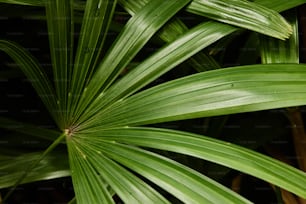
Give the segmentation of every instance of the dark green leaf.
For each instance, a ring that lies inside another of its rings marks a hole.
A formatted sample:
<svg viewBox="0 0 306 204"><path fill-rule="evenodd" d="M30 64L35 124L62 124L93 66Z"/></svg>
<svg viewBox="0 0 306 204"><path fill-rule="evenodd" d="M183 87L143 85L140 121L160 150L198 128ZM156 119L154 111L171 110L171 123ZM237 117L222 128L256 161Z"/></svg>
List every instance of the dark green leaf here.
<svg viewBox="0 0 306 204"><path fill-rule="evenodd" d="M11 130L17 132L23 133L41 138L49 140L53 140L52 141L56 139L60 133L61 132L49 129L41 128L34 125L9 119L8 118L0 117L0 127L6 129Z"/></svg>
<svg viewBox="0 0 306 204"><path fill-rule="evenodd" d="M68 164L68 159L66 154L62 152L55 151L44 158L40 161L39 165L36 166L21 183L27 183L36 181L45 180L70 176L70 172ZM13 155L6 155L2 153L0 155L0 169L1 173L0 178L0 188L4 188L9 187L14 185L17 180L21 177L24 172L24 168L38 159L42 153L38 152L36 153L25 153L19 156ZM57 158L61 158L60 160Z"/></svg>
<svg viewBox="0 0 306 204"><path fill-rule="evenodd" d="M0 50L3 51L10 56L22 71L35 89L37 93L50 112L54 119L54 120L58 122L58 106L56 102L57 98L52 85L46 74L39 64L39 62L28 52L22 47L16 43L4 40L0 40Z"/></svg>

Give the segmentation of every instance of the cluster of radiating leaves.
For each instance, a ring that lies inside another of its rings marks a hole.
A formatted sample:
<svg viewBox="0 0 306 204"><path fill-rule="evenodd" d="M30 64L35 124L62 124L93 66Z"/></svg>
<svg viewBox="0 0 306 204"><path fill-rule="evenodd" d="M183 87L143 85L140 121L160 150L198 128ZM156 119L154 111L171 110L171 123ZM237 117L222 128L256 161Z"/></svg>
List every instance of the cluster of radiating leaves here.
<svg viewBox="0 0 306 204"><path fill-rule="evenodd" d="M165 83L140 92L140 90L163 74L189 59L188 65L202 71L221 67L214 59L201 50L221 39L243 29L247 29L281 39L287 38L294 30L278 12L289 9L305 2L301 0L284 1L260 0L252 2L241 0L230 1L174 0L87 0L86 3L70 0L49 0L42 3L34 0L20 1L1 1L0 2L39 6L45 6L47 19L54 80L50 80L34 58L17 44L3 40L0 41L0 48L16 61L31 82L61 130L66 134L71 174L78 203L114 203L112 197L115 193L126 203L169 203L162 193L140 178L135 173L143 177L186 203L250 203L247 200L207 177L170 159L145 149L152 148L180 153L211 161L261 178L301 196L306 198L306 177L305 173L265 156L241 147L206 137L182 132L149 128L137 128L137 126L161 122L220 115L300 105L306 104L306 65L256 65L235 67L204 72ZM105 40L118 2L131 16L109 49L105 48ZM122 72L155 34L167 44L137 65L128 73L118 80ZM212 19L200 23L191 29L175 16L182 9ZM84 10L77 47L73 43L74 24L74 8ZM53 137L54 132L37 129L25 124L18 131L36 136L47 133ZM0 117L4 127L15 122ZM49 178L45 175L34 178L30 174L27 181ZM3 169L10 169L15 166L11 164ZM7 182L1 181L6 185L12 185L12 181ZM29 157L28 161L37 156L25 155Z"/></svg>

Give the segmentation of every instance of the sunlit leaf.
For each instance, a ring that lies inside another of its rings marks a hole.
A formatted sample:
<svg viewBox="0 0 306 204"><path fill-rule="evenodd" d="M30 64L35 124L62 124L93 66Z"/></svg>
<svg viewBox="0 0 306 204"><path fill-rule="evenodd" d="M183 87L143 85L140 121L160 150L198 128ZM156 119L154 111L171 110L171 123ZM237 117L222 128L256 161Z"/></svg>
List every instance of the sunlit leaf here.
<svg viewBox="0 0 306 204"><path fill-rule="evenodd" d="M230 143L199 135L171 130L147 128L114 128L116 129L103 130L93 133L89 133L84 137L84 141L89 140L88 143L97 143L105 141L111 141L152 148L160 149L185 154L203 159L229 167L257 177L263 179L306 198L306 175L305 173L285 164L271 158L242 147Z"/></svg>
<svg viewBox="0 0 306 204"><path fill-rule="evenodd" d="M117 83L112 86L101 96L95 99L82 116L82 120L91 120L85 116L98 112L102 108L110 104L119 99L121 99L135 92L160 76L205 47L211 44L219 39L236 31L236 28L213 22L206 22L192 29L181 37L163 48L137 66L129 73Z"/></svg>
<svg viewBox="0 0 306 204"><path fill-rule="evenodd" d="M285 107L302 105L306 103L305 91L306 85L306 65L286 64L272 65L253 65L222 69L204 72L165 83L139 93L128 98L117 102L105 110L96 118L93 126L91 127L84 122L85 129L90 129L96 126L108 127L132 125L139 125L192 118L213 116L262 110Z"/></svg>
<svg viewBox="0 0 306 204"><path fill-rule="evenodd" d="M77 202L81 204L96 203L115 204L107 188L108 185L105 182L98 174L86 157L86 155L79 149L75 143L71 141L67 141L69 153L69 160L71 171L71 173L74 189L76 196Z"/></svg>
<svg viewBox="0 0 306 204"><path fill-rule="evenodd" d="M188 27L178 18L175 17L165 24L157 34L161 40L162 39L165 42L169 43L175 40L181 35L188 31ZM199 52L194 56L188 60L187 59L187 64L192 67L198 71L204 71L212 69L220 68L220 66L212 57L207 54L203 52ZM147 0L119 0L117 1L121 4L123 8L129 12L132 16L140 10L150 1Z"/></svg>
<svg viewBox="0 0 306 204"><path fill-rule="evenodd" d="M162 204L165 203L169 203L167 200L151 187L135 175L131 173L127 170L110 159L103 154L100 149L86 143L78 144L79 149L83 152L86 157L91 163L93 167L118 195L124 202L128 204L139 203L151 203L153 204L158 203Z"/></svg>
<svg viewBox="0 0 306 204"><path fill-rule="evenodd" d="M81 95L82 92L86 84L91 77L91 73L93 72L96 65L100 57L103 45L108 32L109 27L114 11L116 4L116 0L94 0L92 1L87 1L82 23L82 27L80 33L77 50L75 58L73 73L71 73L72 78L71 83L70 91L68 94L69 105L68 103L67 109L71 111L70 112L69 118L71 118L76 107L78 103L77 96Z"/></svg>
<svg viewBox="0 0 306 204"><path fill-rule="evenodd" d="M125 145L121 145L113 142L105 142L102 140L95 140L92 138L88 140L85 138L80 138L76 135L76 139L87 144L93 151L101 151L101 153L106 155L148 179L172 194L181 200L185 203L251 203L223 186L195 171L169 159L153 153L137 148ZM91 152L87 153L91 155ZM150 202L154 203L153 200Z"/></svg>
<svg viewBox="0 0 306 204"><path fill-rule="evenodd" d="M78 118L79 116L90 102L96 97L99 91L107 88L116 78L125 67L133 58L148 41L158 29L162 27L170 18L191 0L183 0L179 1L171 0L166 1L162 0L155 0L146 5L146 6L129 20L108 52L99 66L96 72L86 88L80 100L77 113L75 117Z"/></svg>
<svg viewBox="0 0 306 204"><path fill-rule="evenodd" d="M255 3L244 0L229 0L225 1L221 0L193 0L191 4L187 8L188 11L196 14L205 16L205 17L244 28L248 29L281 39L285 39L289 37L292 32L292 28L290 26L283 17L273 10L260 5Z"/></svg>
<svg viewBox="0 0 306 204"><path fill-rule="evenodd" d="M298 27L298 23L296 15L296 11L292 11L286 15L293 29L293 34L288 40L284 41L279 40L264 36L260 36L260 41L261 57L262 63L266 64L271 63L299 63L299 41L298 34L299 36Z"/></svg>

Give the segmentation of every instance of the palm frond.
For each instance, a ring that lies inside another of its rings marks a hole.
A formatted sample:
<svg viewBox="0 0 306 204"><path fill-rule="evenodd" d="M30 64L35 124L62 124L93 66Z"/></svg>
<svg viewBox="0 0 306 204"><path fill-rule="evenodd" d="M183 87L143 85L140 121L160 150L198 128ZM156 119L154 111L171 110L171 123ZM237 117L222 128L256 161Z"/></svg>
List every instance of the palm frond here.
<svg viewBox="0 0 306 204"><path fill-rule="evenodd" d="M106 127L140 125L192 118L213 116L236 113L302 105L306 102L305 92L306 82L306 69L305 65L287 64L273 64L269 65L253 65L222 69L204 72L165 83L139 93L128 98L114 103L108 108L104 110L92 121L85 122L81 125L86 129L94 128L96 126Z"/></svg>
<svg viewBox="0 0 306 204"><path fill-rule="evenodd" d="M82 151L78 148L77 141L76 140L72 141L67 141L68 150L69 152L69 160L71 171L71 175L73 179L73 183L74 189L78 203L82 204L91 203L97 203L114 204L111 193L109 192L107 183L105 182L93 167L91 163Z"/></svg>
<svg viewBox="0 0 306 204"><path fill-rule="evenodd" d="M46 12L48 28L48 34L49 38L51 55L54 79L55 88L58 98L57 103L60 108L58 111L60 115L57 119L59 124L61 129L64 129L67 123L67 95L66 93L68 89L70 81L72 57L73 49L73 13L71 7L72 0L67 1L59 0L46 0Z"/></svg>
<svg viewBox="0 0 306 204"><path fill-rule="evenodd" d="M218 0L195 0L187 7L187 11L213 19L219 21L229 24L248 29L267 35L277 38L281 39L285 39L289 37L292 32L292 28L286 21L283 17L273 10L255 3L244 0L230 0L226 1Z"/></svg>
<svg viewBox="0 0 306 204"><path fill-rule="evenodd" d="M148 4L139 12L131 18L125 26L97 69L97 70L93 77L84 91L79 103L75 118L79 118L80 114L83 112L87 105L91 103L94 98L98 96L99 91L102 91L109 87L111 83L115 80L122 70L126 66L153 35L160 28L177 12L189 2L189 0L176 1L172 0L167 1L159 0L152 1Z"/></svg>
<svg viewBox="0 0 306 204"><path fill-rule="evenodd" d="M251 65L213 70L181 78L144 90L146 86L168 71L190 58L188 65L201 71L219 67L212 57L205 54L208 50L200 51L226 36L231 37L233 32L247 29L280 39L288 38L292 31L296 34L289 39L290 46L279 41L271 40L265 37L262 44L264 62L280 62L289 57L290 63L298 63L296 45L298 41L295 18L291 27L281 15L277 13L306 2L301 0L256 0L252 2L244 0L230 0L225 2L218 0L153 0L118 0L119 4L132 16L124 26L120 27L120 33L107 51L104 44L111 27L117 0L90 0L84 1L64 0L0 0L0 2L45 7L49 36L54 85L49 79L37 62L31 55L17 44L0 39L0 49L7 53L20 67L30 81L62 132L44 129L27 124L0 117L0 127L26 134L54 141L43 153L35 152L17 156L4 148L0 151L0 171L10 173L0 177L0 187L16 186L21 183L60 177L71 174L76 198L71 202L114 204L114 196L118 196L124 203L170 203L164 192L169 193L186 203L251 203L246 199L198 172L164 156L154 153L154 149L179 153L209 161L244 172L277 185L302 197L306 197L306 175L301 171L251 150L204 136L172 130L140 127L131 127L163 122L302 105L306 105L306 64L285 64ZM140 52L153 36L161 39L167 44L141 62L136 63L132 70L118 79L122 72ZM207 20L192 28L187 27L177 16L179 11L186 11L213 19ZM75 17L82 17L80 37L74 54ZM50 152L66 138L68 155L58 151ZM31 163L22 173L21 166ZM62 162L54 164L57 158L61 158ZM273 52L271 47L276 45L277 49ZM67 167L68 159L71 171Z"/></svg>
<svg viewBox="0 0 306 204"><path fill-rule="evenodd" d="M250 203L247 200L232 192L228 189L212 180L189 168L167 158L135 147L101 140L87 140L76 134L73 139L79 141L78 147L82 153L84 158L91 157L90 155L94 152L100 151L100 153L116 161L150 180L184 202L187 203ZM90 151L82 151L84 146L90 147ZM92 162L92 168L97 165ZM154 203L155 200L150 200L149 203Z"/></svg>
<svg viewBox="0 0 306 204"><path fill-rule="evenodd" d="M87 143L82 143L86 145L78 144L77 146L79 147L80 151L82 151L91 164L101 176L110 186L122 200L126 203L153 203L151 204L160 203L169 203L166 199L150 186L143 181L135 175L131 173L127 170L110 159L94 147Z"/></svg>
<svg viewBox="0 0 306 204"><path fill-rule="evenodd" d="M306 181L306 174L303 172L283 163L248 149L236 145L200 135L177 131L163 129L149 128L135 128L117 128L85 134L83 138L84 143L97 144L107 141L115 143L122 143L144 147L160 149L185 154L210 161L222 165L232 168L268 181L300 196L306 197L306 186L304 185Z"/></svg>
<svg viewBox="0 0 306 204"><path fill-rule="evenodd" d="M254 0L254 2L261 5L276 11L279 12L285 11L303 4L306 3L305 0L289 0L291 1L283 0Z"/></svg>
<svg viewBox="0 0 306 204"><path fill-rule="evenodd" d="M116 5L116 1L112 0L104 1L106 0L97 0L93 1L87 1L81 29L78 44L74 65L71 82L70 92L68 94L69 99L69 103L66 109L70 110L69 118L73 117L75 110L78 104L78 99L85 87L87 82L90 81L92 71L93 72L101 53L104 43L114 11ZM68 122L71 123L72 121Z"/></svg>
<svg viewBox="0 0 306 204"><path fill-rule="evenodd" d="M33 6L43 6L44 4L44 0L0 0L0 3L16 4L22 5Z"/></svg>
<svg viewBox="0 0 306 204"><path fill-rule="evenodd" d="M94 100L90 105L82 116L82 121L79 122L90 121L89 117L96 113L110 104L111 104L117 100L122 99L132 94L168 71L205 47L211 44L221 38L232 33L237 30L236 28L215 22L206 22L192 29L176 40L163 48L137 66L117 83L112 86L102 95Z"/></svg>
<svg viewBox="0 0 306 204"><path fill-rule="evenodd" d="M175 17L165 24L157 34L161 40L162 40L167 43L169 43L175 40L186 32L188 31L188 27L183 23L183 21L176 17ZM198 52L195 56L188 60L187 61L188 65L192 67L198 71L203 71L220 68L220 66L214 59L214 58L207 54L203 52ZM136 13L144 7L149 1L147 0L119 0L120 5L133 16Z"/></svg>
<svg viewBox="0 0 306 204"><path fill-rule="evenodd" d="M287 14L287 18L291 24L291 25L293 29L293 35L286 41L280 41L280 40L264 36L260 36L260 43L261 57L262 63L266 64L273 63L299 63L299 52L298 23L297 18L295 14L295 11L291 11L289 16Z"/></svg>

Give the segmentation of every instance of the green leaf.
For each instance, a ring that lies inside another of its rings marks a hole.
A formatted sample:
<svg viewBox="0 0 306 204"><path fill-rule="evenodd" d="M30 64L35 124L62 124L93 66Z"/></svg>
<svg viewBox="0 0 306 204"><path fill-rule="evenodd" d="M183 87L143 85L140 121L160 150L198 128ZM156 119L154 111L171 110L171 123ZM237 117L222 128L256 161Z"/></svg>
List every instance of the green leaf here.
<svg viewBox="0 0 306 204"><path fill-rule="evenodd" d="M187 7L187 11L213 19L222 22L251 30L280 39L285 39L289 37L292 32L292 28L290 26L283 17L273 10L255 3L244 0L229 0L225 1L221 0L193 0L191 4Z"/></svg>
<svg viewBox="0 0 306 204"><path fill-rule="evenodd" d="M37 181L46 180L64 177L70 176L70 172L68 164L68 159L66 153L61 152L57 151L54 151L41 160L37 166L35 167L21 183L21 184L26 183ZM1 170L0 179L0 188L6 188L14 185L17 180L21 177L24 172L24 168L38 159L42 153L40 152L33 153L25 153L21 155L7 155L0 152L0 172ZM57 158L61 158L60 160Z"/></svg>
<svg viewBox="0 0 306 204"><path fill-rule="evenodd" d="M78 101L76 96L80 96L87 82L91 77L91 74L93 71L101 54L102 48L104 44L105 39L114 11L116 4L116 0L91 0L86 2L86 6L79 38L78 45L74 65L74 71L73 71L70 91L68 96L69 103L67 109L73 111L75 110ZM73 114L71 112L70 118Z"/></svg>
<svg viewBox="0 0 306 204"><path fill-rule="evenodd" d="M279 12L285 11L303 4L306 3L305 0L289 0L291 1L285 0L254 0L254 2L261 5L276 11Z"/></svg>
<svg viewBox="0 0 306 204"><path fill-rule="evenodd" d="M71 174L75 193L76 197L77 203L81 204L96 203L115 204L107 188L108 185L105 182L98 174L84 153L77 147L78 145L76 140L67 140L69 156L69 161L71 170Z"/></svg>
<svg viewBox="0 0 306 204"><path fill-rule="evenodd" d="M73 0L46 0L46 12L48 28L48 34L50 45L50 49L52 62L55 87L58 98L57 103L60 108L59 113L61 116L56 119L60 120L59 124L61 129L64 129L67 123L67 91L69 86L71 74L72 59L73 49L73 11L71 5Z"/></svg>
<svg viewBox="0 0 306 204"><path fill-rule="evenodd" d="M268 37L264 36L260 36L260 43L261 55L262 63L266 64L271 63L299 63L299 53L298 22L296 14L296 10L289 12L285 13L293 29L293 34L288 40L284 41L282 41Z"/></svg>
<svg viewBox="0 0 306 204"><path fill-rule="evenodd" d="M57 98L55 94L54 89L49 79L37 60L27 51L22 47L16 43L4 40L0 40L0 50L4 52L10 56L18 66L25 75L30 82L45 105L56 122L58 122L58 106L56 102Z"/></svg>
<svg viewBox="0 0 306 204"><path fill-rule="evenodd" d="M68 204L77 204L76 199L76 197L75 197L69 201Z"/></svg>
<svg viewBox="0 0 306 204"><path fill-rule="evenodd" d="M159 203L161 204L166 203L170 203L156 191L151 187L135 175L131 173L127 170L110 159L102 154L100 149L86 143L82 143L81 145L78 145L79 149L86 155L86 157L91 163L93 167L102 177L118 195L125 203L131 203L129 204L140 203L152 204Z"/></svg>
<svg viewBox="0 0 306 204"><path fill-rule="evenodd" d="M89 117L96 113L107 105L111 104L115 101L126 97L137 91L156 79L163 74L176 66L197 52L221 38L232 33L238 29L231 26L227 26L216 22L205 22L195 27L173 42L163 48L137 66L120 80L112 86L102 95L94 100L82 116L80 123L83 121L90 121Z"/></svg>
<svg viewBox="0 0 306 204"><path fill-rule="evenodd" d="M165 24L157 34L161 40L162 39L165 42L169 43L175 40L180 36L189 30L188 29L188 28L179 18L175 17ZM220 68L220 66L212 57L208 55L203 52L199 52L194 56L191 59L187 60L187 64L192 67L196 69L198 72L203 71ZM146 0L118 0L118 1L123 8L129 12L132 16L140 10L150 1Z"/></svg>
<svg viewBox="0 0 306 204"><path fill-rule="evenodd" d="M227 188L191 169L165 157L131 146L110 142L103 141L103 138L99 137L83 137L79 135L74 136L83 144L85 144L95 150L97 150L116 161L141 175L153 182L184 202L185 203L250 203L250 202Z"/></svg>
<svg viewBox="0 0 306 204"><path fill-rule="evenodd" d="M285 0L253 0L255 3L260 4L273 10L280 12L296 7L305 3L305 0L289 0L291 1ZM15 4L33 6L43 6L45 2L43 1L45 0L0 0L0 3L4 3ZM140 8L146 4L148 0L134 0L136 1L130 0L118 0L121 2L129 2L127 3L131 6L129 7L124 7L126 8L128 12L132 12L133 8ZM84 3L83 1L75 0L74 3L74 8L78 10L84 10Z"/></svg>
<svg viewBox="0 0 306 204"><path fill-rule="evenodd" d="M163 26L161 30L157 33L161 39L165 42L170 42L174 41L177 37L187 31L188 31L188 28L179 18L175 17L172 19ZM129 14L133 16L138 12L147 4L148 4L149 0L117 0L120 4Z"/></svg>
<svg viewBox="0 0 306 204"><path fill-rule="evenodd" d="M18 4L20 5L35 6L43 6L44 4L44 0L0 0L0 3Z"/></svg>
<svg viewBox="0 0 306 204"><path fill-rule="evenodd" d="M171 0L166 1L162 0L156 0L149 3L140 11L129 20L108 52L99 66L96 72L86 88L85 89L78 106L75 118L78 118L85 108L97 95L100 90L105 90L116 78L125 67L133 58L160 27L161 27L175 14L191 0L183 0L179 1Z"/></svg>
<svg viewBox="0 0 306 204"><path fill-rule="evenodd" d="M111 141L114 143L118 142L133 145L159 149L180 153L196 157L220 164L254 176L272 183L305 198L306 198L306 175L305 173L286 164L251 150L226 142L203 136L184 132L152 128L116 128L114 129L104 130L97 132L85 134L88 139L93 143L101 141Z"/></svg>
<svg viewBox="0 0 306 204"><path fill-rule="evenodd" d="M302 105L306 104L305 90L306 86L306 65L286 64L272 64L270 65L253 65L222 69L204 72L168 82L141 92L126 99L114 103L108 108L104 110L95 119L95 123L91 126L84 122L82 125L84 129L92 129L96 126L108 127L132 125L139 125L192 118L213 116L262 110L285 107Z"/></svg>

